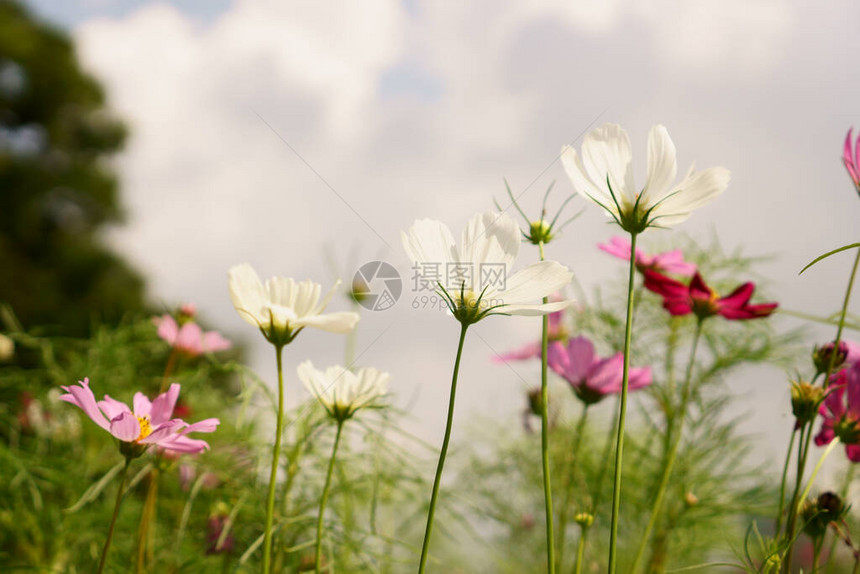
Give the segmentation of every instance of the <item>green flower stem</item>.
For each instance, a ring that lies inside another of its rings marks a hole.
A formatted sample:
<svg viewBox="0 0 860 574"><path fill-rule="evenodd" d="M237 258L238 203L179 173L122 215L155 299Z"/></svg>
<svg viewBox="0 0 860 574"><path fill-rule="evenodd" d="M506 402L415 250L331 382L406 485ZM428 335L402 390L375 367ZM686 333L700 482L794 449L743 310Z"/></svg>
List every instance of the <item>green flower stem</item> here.
<svg viewBox="0 0 860 574"><path fill-rule="evenodd" d="M603 485L605 476L608 469L608 465L612 452L612 448L617 431L620 408L620 399L616 402L615 415L612 419L613 422L608 432L601 458L601 465L593 498L593 507L592 511L595 517L597 516L599 507L603 496Z"/></svg>
<svg viewBox="0 0 860 574"><path fill-rule="evenodd" d="M137 558L135 572L139 574L147 572L146 563L148 559L151 568L153 555L151 541L152 532L151 527L155 521L155 516L158 486L158 481L159 471L157 467L152 469L148 477L148 482L147 493L142 512L139 526L138 539Z"/></svg>
<svg viewBox="0 0 860 574"><path fill-rule="evenodd" d="M692 376L695 363L696 353L702 330L703 320L698 319L685 375L685 380L678 412L677 429L675 429L670 448L667 454L657 494L654 500L648 522L642 536L633 564L630 571L635 574L638 570L644 551L657 520L662 510L663 501L668 488L672 473L676 460L683 433L683 428L690 399L692 395L693 380Z"/></svg>
<svg viewBox="0 0 860 574"><path fill-rule="evenodd" d="M325 483L321 498L317 527L317 532L315 556L315 570L316 574L320 574L321 570L322 550L322 534L325 508L329 492L335 460L342 432L343 425L343 421L338 421L337 426L337 430L332 452L331 458L329 462Z"/></svg>
<svg viewBox="0 0 860 574"><path fill-rule="evenodd" d="M128 468L132 459L127 457L126 461L120 476L120 482L109 528L107 537L102 552L98 567L97 574L102 574L105 566L114 531L115 525L125 488Z"/></svg>
<svg viewBox="0 0 860 574"><path fill-rule="evenodd" d="M267 501L267 506L263 550L263 574L269 574L271 566L272 526L273 520L275 496L275 491L279 458L281 449L281 437L283 430L284 408L284 390L282 356L283 345L275 345L278 376L278 409L276 423L276 431Z"/></svg>
<svg viewBox="0 0 860 574"><path fill-rule="evenodd" d="M583 402L583 410L575 430L574 441L570 454L571 458L571 462L566 475L566 486L564 503L560 511L559 520L559 541L557 553L557 563L560 569L564 563L563 559L570 507L572 503L572 495L574 479L579 461L579 452L586 423L589 405Z"/></svg>
<svg viewBox="0 0 860 574"><path fill-rule="evenodd" d="M547 359L548 343L548 317L545 313L542 318L541 361L541 443L543 482L545 501L546 529L547 561L547 574L555 574L555 555L553 523L553 510L549 458L548 445L549 441L548 406L548 387L547 383L548 367ZM539 242L540 261L545 261L544 248L544 242ZM543 297L543 304L548 303L548 297Z"/></svg>
<svg viewBox="0 0 860 574"><path fill-rule="evenodd" d="M621 497L621 485L624 438L629 377L629 370L632 334L632 323L634 304L635 253L637 234L631 231L631 246L627 296L627 304L625 336L623 359L623 375L616 443L615 466L613 489L613 499L610 530L609 559L608 574L615 574L617 566L617 548L618 526Z"/></svg>
<svg viewBox="0 0 860 574"><path fill-rule="evenodd" d="M581 528L581 532L577 547L577 551L575 567L575 574L581 574L585 558L585 551L587 539L587 534L589 527L583 526Z"/></svg>
<svg viewBox="0 0 860 574"><path fill-rule="evenodd" d="M825 460L834 449L839 442L837 439L833 439L822 454L815 466L808 482L798 502L798 506L802 505L807 498L818 473L821 469Z"/></svg>
<svg viewBox="0 0 860 574"><path fill-rule="evenodd" d="M446 458L452 427L457 383L463 347L468 326L466 323L461 323L461 329L453 373L451 386L446 427L434 481L421 555L419 567L419 574L423 574L425 571L435 511L444 463Z"/></svg>
<svg viewBox="0 0 860 574"><path fill-rule="evenodd" d="M780 488L779 503L774 533L775 538L778 538L782 527L782 518L784 510L787 476L793 451L794 442L797 436L797 428L793 428L791 435L790 440L786 454L782 475Z"/></svg>
<svg viewBox="0 0 860 574"><path fill-rule="evenodd" d="M785 539L789 543L786 555L786 572L790 572L794 539L794 531L796 526L797 508L799 501L797 496L804 472L808 453L811 446L812 429L811 424L806 438L804 452L799 458L798 477L792 499L792 504L789 510L789 519ZM834 347L823 382L824 389L828 387L835 365L835 361L840 343L852 291L858 268L860 264L860 248L858 248L852 268L845 294L838 324Z"/></svg>

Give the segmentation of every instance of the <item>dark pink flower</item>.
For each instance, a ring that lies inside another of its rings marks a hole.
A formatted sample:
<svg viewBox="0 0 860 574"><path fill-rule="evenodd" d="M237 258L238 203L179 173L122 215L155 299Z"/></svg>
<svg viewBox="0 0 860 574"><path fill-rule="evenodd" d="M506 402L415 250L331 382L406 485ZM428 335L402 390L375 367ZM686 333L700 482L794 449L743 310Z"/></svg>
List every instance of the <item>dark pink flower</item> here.
<svg viewBox="0 0 860 574"><path fill-rule="evenodd" d="M649 270L665 273L671 273L684 276L692 276L696 271L696 264L684 262L682 250L678 249L654 255L649 255L636 248L634 262L637 269L641 272ZM628 240L617 236L611 238L608 244L598 244L598 248L605 252L629 262L630 256L631 244Z"/></svg>
<svg viewBox="0 0 860 574"><path fill-rule="evenodd" d="M204 440L192 439L187 436L190 432L213 432L219 423L217 418L207 419L191 424L177 418L171 418L180 390L180 384L173 383L167 391L151 401L139 391L134 395L133 410L123 403L105 395L103 400L97 402L89 386L87 377L78 386L60 387L68 393L59 398L77 406L93 421L128 447L135 447L122 452L135 452L138 456L150 445L169 450L187 453L198 453L210 447Z"/></svg>
<svg viewBox="0 0 860 574"><path fill-rule="evenodd" d="M692 313L701 319L716 315L720 315L729 320L740 320L767 317L779 306L775 303L752 305L748 304L756 287L752 282L744 283L727 296L721 297L705 283L700 274L696 272L689 285L687 285L653 271L645 270L645 287L663 297L663 306L671 315L686 315Z"/></svg>
<svg viewBox="0 0 860 574"><path fill-rule="evenodd" d="M819 374L827 372L830 367L831 359L833 359L833 368L834 372L843 366L848 367L858 362L860 358L860 346L853 342L845 340L840 340L839 345L839 350L835 359L832 358L834 347L834 342L832 341L821 346L814 348L812 358L817 371Z"/></svg>
<svg viewBox="0 0 860 574"><path fill-rule="evenodd" d="M158 328L158 336L178 351L190 357L195 357L207 352L217 352L231 348L231 342L222 337L217 331L203 332L200 326L192 321L188 321L180 326L170 314L164 315L153 319Z"/></svg>
<svg viewBox="0 0 860 574"><path fill-rule="evenodd" d="M851 462L860 462L860 404L860 364L856 364L840 371L832 377L827 395L818 412L823 418L822 426L814 442L819 446L827 445L836 438L846 445L846 454Z"/></svg>
<svg viewBox="0 0 860 574"><path fill-rule="evenodd" d="M541 340L538 341L525 344L518 348L495 356L491 359L497 363L515 360L524 360L541 357ZM548 338L549 342L561 340L567 338L567 331L564 325L564 310L548 314ZM561 301L564 299L558 295L555 295L550 298L551 301Z"/></svg>
<svg viewBox="0 0 860 574"><path fill-rule="evenodd" d="M853 129L849 129L844 145L843 158L843 162L859 194L860 192L860 134L854 144L853 154L852 152L852 133Z"/></svg>
<svg viewBox="0 0 860 574"><path fill-rule="evenodd" d="M570 340L566 346L559 342L552 343L548 352L548 365L557 373L569 382L574 392L580 400L589 405L599 402L607 395L620 393L622 389L623 375L623 353L618 353L608 358L601 358L596 355L593 345L587 338L580 336ZM628 386L629 391L642 388L651 384L651 367L630 368Z"/></svg>

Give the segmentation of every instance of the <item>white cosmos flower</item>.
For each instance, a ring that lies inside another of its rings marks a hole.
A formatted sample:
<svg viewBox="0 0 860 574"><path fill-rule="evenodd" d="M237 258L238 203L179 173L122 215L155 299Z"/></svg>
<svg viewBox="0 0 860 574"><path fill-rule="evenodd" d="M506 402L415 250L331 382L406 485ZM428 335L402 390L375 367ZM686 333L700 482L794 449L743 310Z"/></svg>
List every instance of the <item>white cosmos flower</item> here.
<svg viewBox="0 0 860 574"><path fill-rule="evenodd" d="M533 264L513 274L511 269L520 248L520 230L511 217L504 213L487 212L475 216L469 221L461 236L461 243L457 245L449 228L439 221L426 219L416 221L408 231L402 233L403 248L416 265L418 274L432 284L441 282L444 296L449 299L449 307L458 320L470 324L490 314L541 315L565 309L571 301L564 301L541 304L539 300L559 290L570 282L572 274L566 267L554 261L545 261ZM460 267L472 276L450 281L449 270ZM484 274L496 271L498 280L492 280Z"/></svg>
<svg viewBox="0 0 860 574"><path fill-rule="evenodd" d="M297 282L291 278L273 277L263 284L250 264L244 263L231 268L228 273L230 294L234 307L244 320L260 329L269 341L277 345L288 344L303 327L313 327L336 333L345 333L351 331L361 317L353 312L323 313L340 282L336 283L325 297L320 300L321 285L309 280Z"/></svg>
<svg viewBox="0 0 860 574"><path fill-rule="evenodd" d="M649 226L668 227L686 220L693 210L710 202L725 190L730 178L730 172L720 166L696 172L692 168L679 183L675 183L677 168L675 147L665 127L659 124L650 129L648 143L648 166L646 183L640 192L634 183L631 148L628 135L618 124L606 124L585 135L580 156L570 145L562 148L562 163L576 190L604 209L628 232L639 233Z"/></svg>
<svg viewBox="0 0 860 574"><path fill-rule="evenodd" d="M371 405L387 393L389 374L370 367L360 368L353 372L339 365L328 367L323 371L315 369L311 361L307 359L297 367L297 373L299 378L310 393L314 395L332 417L341 422L351 417L357 410Z"/></svg>

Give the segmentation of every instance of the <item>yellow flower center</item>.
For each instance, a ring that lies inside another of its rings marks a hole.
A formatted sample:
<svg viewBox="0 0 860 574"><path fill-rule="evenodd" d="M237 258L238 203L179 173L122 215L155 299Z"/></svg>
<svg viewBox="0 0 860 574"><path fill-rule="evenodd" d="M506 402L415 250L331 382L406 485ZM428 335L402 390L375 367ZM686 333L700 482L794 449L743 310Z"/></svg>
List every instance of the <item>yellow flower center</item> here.
<svg viewBox="0 0 860 574"><path fill-rule="evenodd" d="M478 296L471 290L465 290L461 297L459 293L456 294L455 301L458 306L470 308L474 308L478 303Z"/></svg>
<svg viewBox="0 0 860 574"><path fill-rule="evenodd" d="M143 439L150 435L152 431L152 427L149 415L145 415L143 416L137 416L138 421L140 426L140 434L134 442L138 442Z"/></svg>

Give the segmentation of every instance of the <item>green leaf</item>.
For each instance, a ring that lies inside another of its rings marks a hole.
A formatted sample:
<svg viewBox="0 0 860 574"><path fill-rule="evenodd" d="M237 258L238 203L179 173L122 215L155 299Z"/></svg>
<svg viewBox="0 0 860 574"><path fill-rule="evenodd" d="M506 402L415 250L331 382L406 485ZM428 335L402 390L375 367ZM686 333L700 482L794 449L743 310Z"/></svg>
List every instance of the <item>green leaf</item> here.
<svg viewBox="0 0 860 574"><path fill-rule="evenodd" d="M90 502L96 499L101 492L106 486L122 469L125 464L125 460L119 462L113 467L98 481L85 491L79 500L72 506L64 510L67 514L76 512Z"/></svg>
<svg viewBox="0 0 860 574"><path fill-rule="evenodd" d="M812 266L818 262L835 254L843 251L857 247L860 247L860 243L853 243L833 250L817 257L811 262L804 267L799 273L799 275Z"/></svg>

